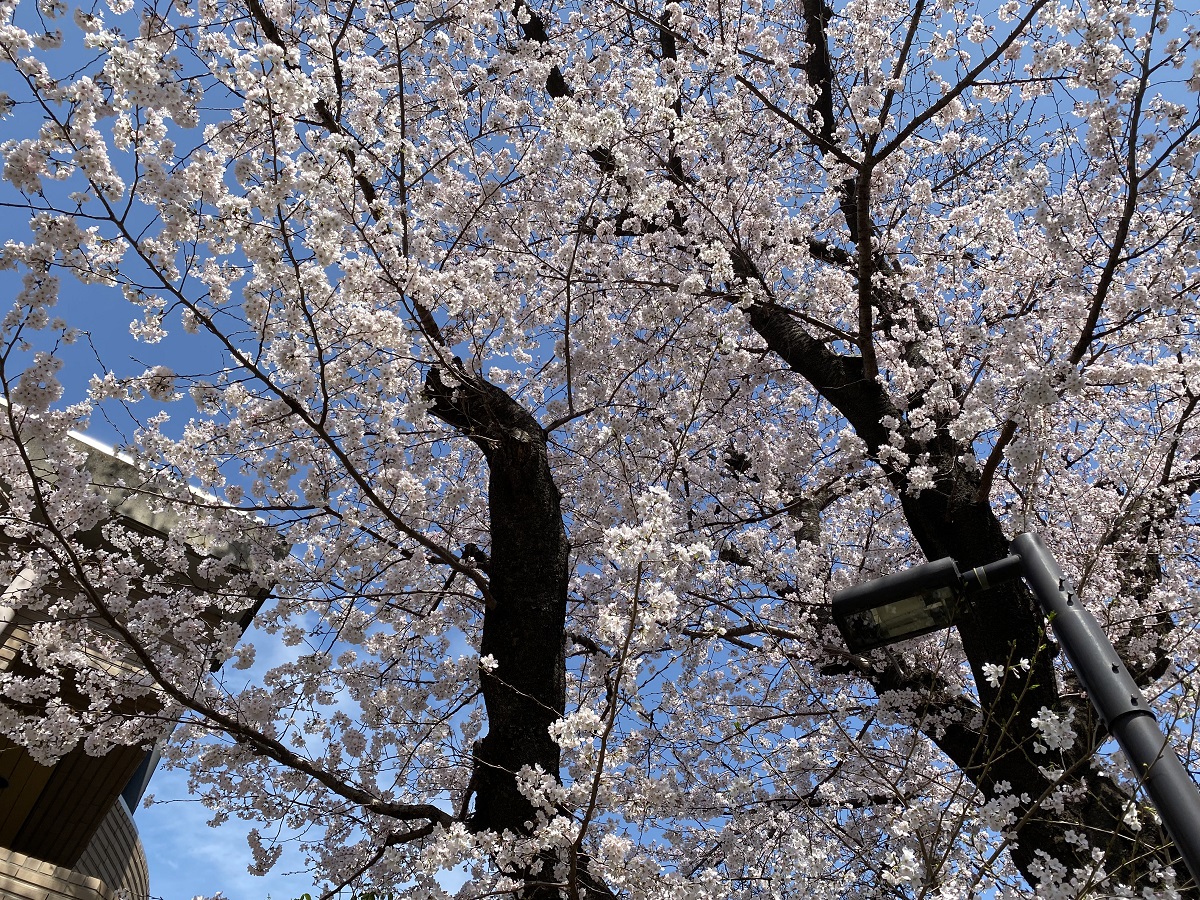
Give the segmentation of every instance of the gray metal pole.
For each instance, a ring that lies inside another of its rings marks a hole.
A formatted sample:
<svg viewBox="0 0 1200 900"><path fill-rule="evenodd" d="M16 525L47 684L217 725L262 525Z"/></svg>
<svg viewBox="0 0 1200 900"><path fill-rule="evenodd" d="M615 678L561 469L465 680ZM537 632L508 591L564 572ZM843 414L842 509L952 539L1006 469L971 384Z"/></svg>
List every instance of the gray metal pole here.
<svg viewBox="0 0 1200 900"><path fill-rule="evenodd" d="M1200 791L1159 727L1139 688L1095 618L1088 612L1039 535L1027 532L1016 537L1009 549L1023 561L1023 575L1041 605L1065 653L1103 721L1118 742L1135 773L1141 779L1195 882L1200 885Z"/></svg>

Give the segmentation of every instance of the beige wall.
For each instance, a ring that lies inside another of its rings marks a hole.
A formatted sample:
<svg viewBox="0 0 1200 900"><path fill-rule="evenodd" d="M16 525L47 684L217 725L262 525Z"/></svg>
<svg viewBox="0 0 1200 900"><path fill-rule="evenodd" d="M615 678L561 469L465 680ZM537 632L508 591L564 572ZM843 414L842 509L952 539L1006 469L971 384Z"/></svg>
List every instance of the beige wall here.
<svg viewBox="0 0 1200 900"><path fill-rule="evenodd" d="M116 895L98 879L80 875L72 871L0 847L0 896L7 900L117 900Z"/></svg>

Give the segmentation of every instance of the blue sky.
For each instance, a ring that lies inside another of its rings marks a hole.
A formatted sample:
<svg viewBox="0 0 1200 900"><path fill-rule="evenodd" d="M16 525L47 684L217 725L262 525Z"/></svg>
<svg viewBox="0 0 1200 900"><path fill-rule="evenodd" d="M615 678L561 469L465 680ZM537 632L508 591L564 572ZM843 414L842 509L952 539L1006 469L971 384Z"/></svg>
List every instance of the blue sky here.
<svg viewBox="0 0 1200 900"><path fill-rule="evenodd" d="M159 766L146 792L155 802L133 811L149 864L151 897L161 900L189 900L198 895L209 897L219 891L229 900L295 900L307 892L317 896L315 884L305 870L304 860L294 844L286 844L283 856L271 873L263 877L248 873L253 858L244 835L255 823L232 819L218 827L209 827L210 810L189 794L186 771ZM280 641L251 626L246 637L260 650L255 665L234 681L259 682L264 671L281 662L290 651ZM261 828L265 836L271 829Z"/></svg>
<svg viewBox="0 0 1200 900"><path fill-rule="evenodd" d="M198 894L211 895L219 890L230 900L291 900L314 890L312 879L303 872L303 861L296 852L286 852L274 872L264 877L248 874L251 855L244 838L244 831L250 825L234 821L218 828L207 827L208 812L200 803L188 797L186 773L174 770L159 770L154 776L148 791L158 799L154 805L136 810L135 819L149 860L151 896L163 900L189 900Z"/></svg>

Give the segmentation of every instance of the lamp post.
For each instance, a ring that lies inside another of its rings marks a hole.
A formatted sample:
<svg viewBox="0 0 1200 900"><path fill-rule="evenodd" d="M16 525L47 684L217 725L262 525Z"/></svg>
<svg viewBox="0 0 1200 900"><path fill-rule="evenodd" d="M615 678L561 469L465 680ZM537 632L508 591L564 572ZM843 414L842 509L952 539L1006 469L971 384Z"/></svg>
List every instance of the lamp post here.
<svg viewBox="0 0 1200 900"><path fill-rule="evenodd" d="M852 652L861 652L951 626L967 603L967 597L1004 581L1022 576L1038 601L1068 659L1109 732L1116 738L1135 774L1140 778L1193 878L1200 885L1200 792L1158 725L1139 688L1095 618L1084 608L1072 586L1038 534L1024 533L1012 541L1008 558L962 572L954 560L946 558L843 590L833 597L833 617Z"/></svg>

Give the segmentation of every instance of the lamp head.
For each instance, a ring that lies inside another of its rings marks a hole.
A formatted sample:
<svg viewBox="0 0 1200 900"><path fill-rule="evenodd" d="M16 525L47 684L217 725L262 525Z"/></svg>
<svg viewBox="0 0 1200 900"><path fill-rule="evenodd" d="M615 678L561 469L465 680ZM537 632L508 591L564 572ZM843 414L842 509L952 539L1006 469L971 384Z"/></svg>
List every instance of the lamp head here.
<svg viewBox="0 0 1200 900"><path fill-rule="evenodd" d="M851 587L835 594L832 601L833 617L851 652L858 653L949 627L954 624L964 589L963 579L954 560L949 557Z"/></svg>

